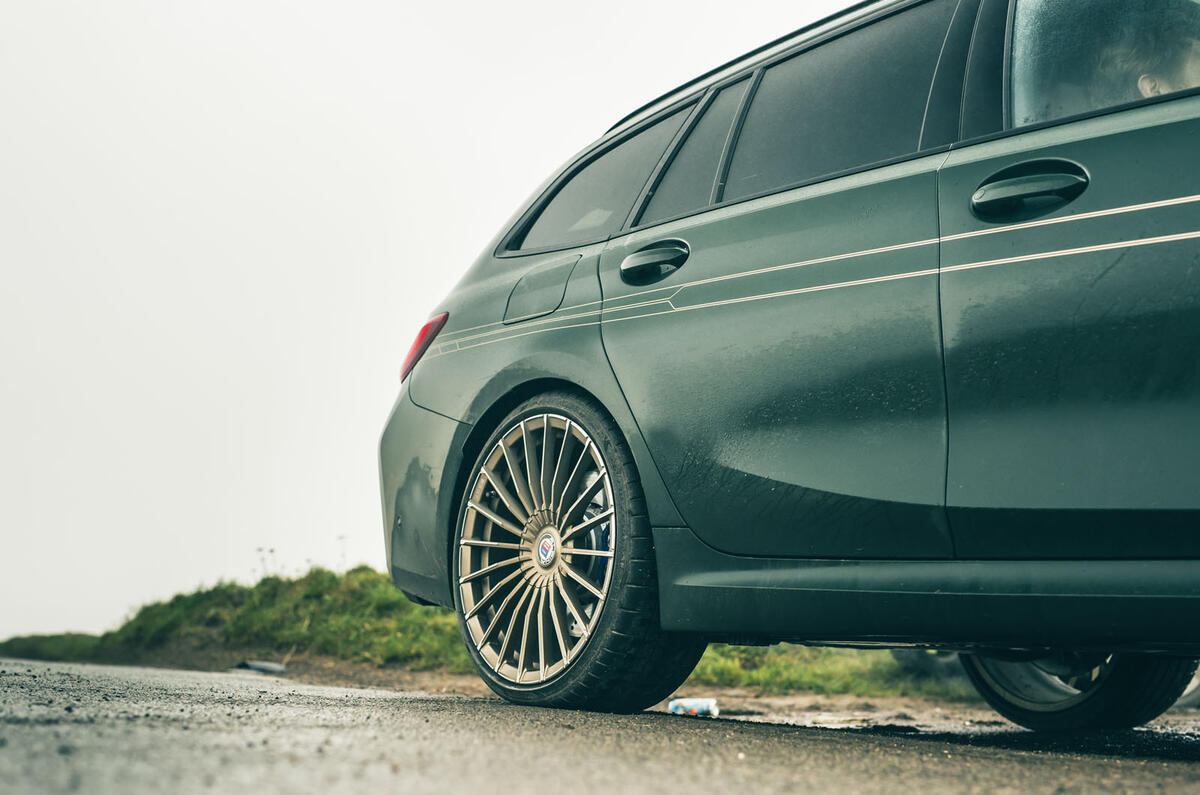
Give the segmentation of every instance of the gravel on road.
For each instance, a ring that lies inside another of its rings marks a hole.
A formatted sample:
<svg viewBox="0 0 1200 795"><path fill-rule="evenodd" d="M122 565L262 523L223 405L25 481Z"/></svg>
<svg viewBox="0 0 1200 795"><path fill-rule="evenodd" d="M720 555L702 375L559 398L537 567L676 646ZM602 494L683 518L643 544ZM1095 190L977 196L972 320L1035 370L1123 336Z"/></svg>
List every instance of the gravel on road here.
<svg viewBox="0 0 1200 795"><path fill-rule="evenodd" d="M1196 791L1200 786L1200 719L1190 714L1137 731L1082 737L1042 737L993 721L944 720L931 730L886 723L850 723L836 727L797 726L759 714L751 720L690 718L654 712L622 716L518 707L494 699L308 685L257 675L0 660L0 793L237 793L368 792L575 793L828 791L833 792L989 792Z"/></svg>

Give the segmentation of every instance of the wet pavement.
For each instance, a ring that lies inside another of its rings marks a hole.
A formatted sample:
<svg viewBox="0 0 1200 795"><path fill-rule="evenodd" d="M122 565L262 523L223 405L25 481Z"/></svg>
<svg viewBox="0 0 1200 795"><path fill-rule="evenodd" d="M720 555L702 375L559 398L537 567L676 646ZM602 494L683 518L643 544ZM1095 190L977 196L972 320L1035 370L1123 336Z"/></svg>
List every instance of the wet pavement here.
<svg viewBox="0 0 1200 795"><path fill-rule="evenodd" d="M1138 731L1079 737L1042 737L1013 727L980 708L942 703L915 714L897 707L839 701L730 703L735 717L689 718L655 712L623 716L515 707L493 699L307 685L252 674L212 673L0 660L0 789L1 793L85 792L89 793L462 792L756 792L771 791L893 792L989 792L1200 791L1200 712L1181 711Z"/></svg>

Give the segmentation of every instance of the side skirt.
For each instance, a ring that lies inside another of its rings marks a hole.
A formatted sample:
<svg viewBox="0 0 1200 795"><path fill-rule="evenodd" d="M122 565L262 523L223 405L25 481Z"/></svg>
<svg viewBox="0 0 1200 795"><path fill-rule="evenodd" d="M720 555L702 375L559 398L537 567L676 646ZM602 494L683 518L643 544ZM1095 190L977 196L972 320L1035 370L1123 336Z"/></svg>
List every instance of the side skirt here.
<svg viewBox="0 0 1200 795"><path fill-rule="evenodd" d="M1029 649L1049 647L1200 654L1200 560L1004 561L829 560L732 556L710 548L686 528L656 528L654 532L660 588L662 626L665 630L702 634L716 640L750 643L780 641L845 645L924 645L963 649Z"/></svg>

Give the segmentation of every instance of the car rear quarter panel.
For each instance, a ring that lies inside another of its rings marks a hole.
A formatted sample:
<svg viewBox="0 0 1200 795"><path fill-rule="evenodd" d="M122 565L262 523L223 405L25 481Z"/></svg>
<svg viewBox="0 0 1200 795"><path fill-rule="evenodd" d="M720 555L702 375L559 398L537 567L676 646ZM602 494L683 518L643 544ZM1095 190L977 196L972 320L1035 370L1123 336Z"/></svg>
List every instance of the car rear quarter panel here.
<svg viewBox="0 0 1200 795"><path fill-rule="evenodd" d="M469 426L417 406L410 398L408 387L403 386L380 439L379 463L386 557L393 582L407 593L429 601L450 604L446 534L442 528L450 507L449 493L444 485L458 469L462 444L470 430Z"/></svg>
<svg viewBox="0 0 1200 795"><path fill-rule="evenodd" d="M410 391L416 404L473 427L491 410L534 382L559 381L590 395L608 411L627 439L638 466L652 523L670 526L683 524L656 470L605 355L599 330L600 294L597 267L600 244L577 250L581 257L571 270L560 307L552 313L518 323L503 323L506 303L518 279L543 260L536 257L488 258L480 262L438 309L450 313L449 323L413 372ZM476 428L484 437L494 429Z"/></svg>

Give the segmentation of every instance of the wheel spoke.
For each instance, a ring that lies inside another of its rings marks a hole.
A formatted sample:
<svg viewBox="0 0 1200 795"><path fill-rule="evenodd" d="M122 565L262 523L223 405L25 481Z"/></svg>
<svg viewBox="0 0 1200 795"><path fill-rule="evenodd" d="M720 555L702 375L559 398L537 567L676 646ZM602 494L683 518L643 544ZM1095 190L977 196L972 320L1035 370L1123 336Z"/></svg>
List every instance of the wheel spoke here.
<svg viewBox="0 0 1200 795"><path fill-rule="evenodd" d="M590 634L587 620L585 619L581 609L577 606L574 599L568 591L560 576L555 578L555 586L558 591L560 596L582 632L582 637L586 638Z"/></svg>
<svg viewBox="0 0 1200 795"><path fill-rule="evenodd" d="M468 501L468 508L479 513L488 519L494 524L498 526L519 538L523 536L523 530L519 527L510 521L505 519L486 507L474 501Z"/></svg>
<svg viewBox="0 0 1200 795"><path fill-rule="evenodd" d="M576 462L559 495L559 499L554 508L556 514L559 512L566 497L574 488L577 481L581 473L584 469L585 462L589 460L589 454L592 442L589 438L585 443Z"/></svg>
<svg viewBox="0 0 1200 795"><path fill-rule="evenodd" d="M576 516L593 498L600 490L604 488L607 474L606 470L600 469L595 480L582 491L568 510L561 516L561 524L570 525Z"/></svg>
<svg viewBox="0 0 1200 795"><path fill-rule="evenodd" d="M502 437L500 443L505 461L518 496L528 516L535 512L536 508L529 492L527 484L517 465L513 461L509 446Z"/></svg>
<svg viewBox="0 0 1200 795"><path fill-rule="evenodd" d="M544 645L545 632L544 623L544 611L546 592L543 588L539 593L537 613L537 648L539 657L538 661L539 671L539 681L544 681L546 672L546 655Z"/></svg>
<svg viewBox="0 0 1200 795"><path fill-rule="evenodd" d="M485 468L482 471L489 483L505 505L517 520L523 525L528 522L529 516L518 503L516 498L500 483L499 478L493 475L489 469Z"/></svg>
<svg viewBox="0 0 1200 795"><path fill-rule="evenodd" d="M584 548L564 547L560 549L560 554L567 555L574 555L611 558L614 554L612 550L599 550Z"/></svg>
<svg viewBox="0 0 1200 795"><path fill-rule="evenodd" d="M477 602L465 616L468 620L476 615L492 598L496 594L508 583L518 576L522 575L522 571L518 569L505 577L498 583L484 596Z"/></svg>
<svg viewBox="0 0 1200 795"><path fill-rule="evenodd" d="M459 578L459 585L463 584L485 576L495 571L507 566L522 563L521 558L516 556L493 563L483 568Z"/></svg>
<svg viewBox="0 0 1200 795"><path fill-rule="evenodd" d="M499 653L496 664L494 667L497 672L502 665L507 654L517 619L525 600L533 591L532 586L526 585L522 590L519 599L513 608Z"/></svg>
<svg viewBox="0 0 1200 795"><path fill-rule="evenodd" d="M592 594L597 599L602 601L605 595L600 591L589 581L564 560L561 563L561 567L568 575Z"/></svg>
<svg viewBox="0 0 1200 795"><path fill-rule="evenodd" d="M464 538L459 542L463 546L482 547L499 549L522 550L522 545L518 543L500 542L469 538Z"/></svg>
<svg viewBox="0 0 1200 795"><path fill-rule="evenodd" d="M534 445L529 432L527 421L522 420L521 427L525 460L526 478L535 508L544 507L544 501L540 492L540 472L537 478L534 477L533 466L534 459L533 449Z"/></svg>
<svg viewBox="0 0 1200 795"><path fill-rule="evenodd" d="M550 455L551 447L552 427L549 415L543 415L543 436L541 456L540 487L543 499L543 507L548 508L551 500L553 471L550 466Z"/></svg>
<svg viewBox="0 0 1200 795"><path fill-rule="evenodd" d="M528 607L525 614L521 632L521 639L518 657L517 672L516 682L520 682L525 672L525 663L527 647L528 635L533 616L533 611L537 601L536 594L531 596Z"/></svg>
<svg viewBox="0 0 1200 795"><path fill-rule="evenodd" d="M563 470L563 463L568 445L572 437L571 432L572 421L567 418L562 441L556 460L549 495L547 499L548 508L552 512L556 511L560 489L560 478L566 474Z"/></svg>
<svg viewBox="0 0 1200 795"><path fill-rule="evenodd" d="M554 600L555 588L551 587L546 590L547 596L547 603L562 660L564 664L568 661L568 651L565 642L558 611Z"/></svg>
<svg viewBox="0 0 1200 795"><path fill-rule="evenodd" d="M529 589L524 580L513 588L501 603L491 621L483 634L476 643L476 650L480 649L488 640L498 625L501 617L512 600L519 593L523 593Z"/></svg>
<svg viewBox="0 0 1200 795"><path fill-rule="evenodd" d="M561 541L565 543L575 535L579 533L588 531L601 524L614 515L614 509L610 507L602 512L569 529L561 535Z"/></svg>

